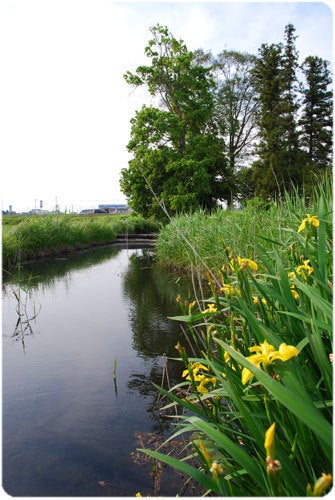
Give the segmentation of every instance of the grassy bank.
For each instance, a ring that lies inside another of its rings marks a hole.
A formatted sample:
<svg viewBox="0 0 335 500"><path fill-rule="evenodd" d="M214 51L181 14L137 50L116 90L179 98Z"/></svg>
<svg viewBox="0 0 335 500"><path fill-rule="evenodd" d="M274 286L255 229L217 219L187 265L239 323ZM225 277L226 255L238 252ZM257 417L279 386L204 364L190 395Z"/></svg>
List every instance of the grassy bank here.
<svg viewBox="0 0 335 500"><path fill-rule="evenodd" d="M181 365L180 383L168 390L159 388L168 400L164 412L178 407L178 423L175 434L169 439L185 439L184 456L165 455L158 450L142 450L154 460L165 462L201 485L210 493L221 496L285 496L289 497L322 496L328 492L332 484L333 456L332 406L333 390L332 288L333 278L332 187L320 183L308 205L298 197L292 200L287 197L282 205L256 210L250 204L244 212L224 213L217 212L210 217L200 214L190 217L182 217L161 232L158 246L160 259L175 266L209 265L216 279L209 279L212 291L202 299L195 296L192 302L178 296L182 314L174 320L182 322L187 337L176 346ZM197 251L195 256L178 232L180 227Z"/></svg>
<svg viewBox="0 0 335 500"><path fill-rule="evenodd" d="M150 233L159 231L159 224L137 216L96 215L88 216L65 215L11 216L2 217L2 254L4 270L13 270L20 260L33 259L41 255L54 255L85 247L85 246L106 244L115 241L117 235L128 233Z"/></svg>
<svg viewBox="0 0 335 500"><path fill-rule="evenodd" d="M225 249L229 248L230 252L250 258L254 260L261 246L266 252L277 250L284 259L287 254L287 248L293 240L294 229L299 225L306 212L313 211L318 203L319 195L316 191L314 198L307 205L303 198L297 195L291 197L287 195L282 203L264 203L256 199L249 201L242 210L226 210L218 209L210 215L200 211L196 214L184 215L174 218L171 223L162 228L158 238L156 248L158 261L162 264L175 269L189 270L193 265L203 273L209 269L215 274L220 273L221 265L219 256L224 254ZM326 184L320 186L326 198L331 198L331 187Z"/></svg>

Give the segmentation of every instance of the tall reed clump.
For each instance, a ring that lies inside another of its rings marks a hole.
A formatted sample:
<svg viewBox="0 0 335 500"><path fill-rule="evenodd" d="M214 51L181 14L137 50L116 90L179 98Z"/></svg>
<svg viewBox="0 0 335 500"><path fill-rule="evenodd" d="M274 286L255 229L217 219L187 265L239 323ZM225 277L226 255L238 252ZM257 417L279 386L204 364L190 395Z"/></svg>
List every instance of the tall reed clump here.
<svg viewBox="0 0 335 500"><path fill-rule="evenodd" d="M207 265L214 272L219 272L220 264L217 257L228 244L232 251L243 253L246 257L255 258L258 240L262 237L263 245L270 247L273 240L281 243L285 238L283 231L288 228L302 216L305 208L287 196L283 203L278 204L274 202L266 203L256 199L248 201L244 209L223 210L219 208L210 214L200 211L194 214L186 214L178 216L170 223L162 228L157 241L156 250L158 260L162 264L177 269L188 269L191 265L199 267L204 272ZM185 244L186 238L191 245ZM293 213L292 204L296 205ZM204 267L202 260L206 263Z"/></svg>
<svg viewBox="0 0 335 500"><path fill-rule="evenodd" d="M186 324L195 347L191 357L186 351L187 342L176 346L185 368L179 384L169 391L160 389L171 401L168 406L178 405L185 410L178 420L176 431L170 440L182 436L187 438L186 456L181 460L153 450L142 450L147 454L172 466L202 484L209 492L224 496L321 496L329 490L332 482L332 360L332 215L331 190L319 185L314 209L305 213L302 219L291 227L285 227L286 253L283 257L283 240L278 247L274 244L270 252L259 247L253 259L227 247L219 257L221 272L215 281L210 279L211 297L203 302L186 303L178 297L183 314L175 319Z"/></svg>
<svg viewBox="0 0 335 500"><path fill-rule="evenodd" d="M2 227L2 247L3 267L8 270L13 268L21 257L34 258L39 252L48 251L53 254L69 249L92 244L101 244L113 242L118 234L136 232L156 232L159 227L158 223L146 220L138 216L126 216L122 217L105 215L88 217L63 215L49 215L22 218L16 225L7 224Z"/></svg>

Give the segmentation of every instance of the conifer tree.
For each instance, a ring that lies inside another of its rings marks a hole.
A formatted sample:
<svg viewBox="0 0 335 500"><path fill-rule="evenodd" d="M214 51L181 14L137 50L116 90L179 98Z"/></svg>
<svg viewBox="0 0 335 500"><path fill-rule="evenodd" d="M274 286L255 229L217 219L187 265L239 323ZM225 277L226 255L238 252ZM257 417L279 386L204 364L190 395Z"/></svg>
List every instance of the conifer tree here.
<svg viewBox="0 0 335 500"><path fill-rule="evenodd" d="M288 24L285 28L285 43L281 60L282 107L281 114L283 137L283 158L286 164L282 173L282 178L286 189L289 191L292 183L298 186L302 181L302 165L300 160L302 159L299 148L299 138L297 128L297 120L296 116L299 108L298 97L298 88L299 88L297 75L298 61L298 54L295 44L296 36L294 35L295 29L292 24Z"/></svg>
<svg viewBox="0 0 335 500"><path fill-rule="evenodd" d="M314 172L319 172L331 167L332 163L332 136L333 126L332 107L333 103L332 98L332 92L330 88L332 81L328 62L317 56L309 56L303 61L302 68L306 81L303 91L302 114L299 124L301 128L301 140L303 148L307 153L309 165Z"/></svg>
<svg viewBox="0 0 335 500"><path fill-rule="evenodd" d="M282 154L284 147L284 136L282 114L282 79L281 68L282 48L282 44L262 44L253 72L253 83L258 95L258 101L260 105L260 112L257 119L259 128L259 143L257 147L257 151L259 158L253 165L253 174L255 185L256 194L264 198L272 197L281 190L280 178L282 163Z"/></svg>
<svg viewBox="0 0 335 500"><path fill-rule="evenodd" d="M296 72L298 67L298 55L295 45L295 29L292 24L288 24L285 29L285 44L262 45L259 51L259 55L253 73L254 83L261 109L258 120L260 141L257 150L259 158L253 165L254 177L256 188L256 194L264 198L271 198L282 195L284 190L290 191L292 185L298 187L302 185L304 176L303 154L300 149L299 136L297 129L297 113L299 108L298 99L298 81Z"/></svg>

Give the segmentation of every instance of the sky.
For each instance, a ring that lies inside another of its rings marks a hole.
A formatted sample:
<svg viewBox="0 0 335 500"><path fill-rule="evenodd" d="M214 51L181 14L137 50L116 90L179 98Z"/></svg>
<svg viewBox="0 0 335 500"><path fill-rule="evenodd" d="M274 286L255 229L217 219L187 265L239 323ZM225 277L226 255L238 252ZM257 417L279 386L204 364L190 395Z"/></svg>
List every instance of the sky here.
<svg viewBox="0 0 335 500"><path fill-rule="evenodd" d="M314 54L332 62L333 36L333 12L326 2L304 2L194 1L169 1L57 0L8 0L1 5L0 66L2 70L0 94L0 195L3 210L28 211L34 208L53 209L76 211L87 208L94 208L103 203L127 203L119 187L120 170L127 167L130 156L126 148L130 138L130 120L144 103L151 103L144 89L133 90L122 77L128 70L134 72L137 66L151 62L144 56L144 49L151 36L149 28L158 23L167 27L176 38L184 40L189 50L200 48L211 50L214 55L227 48L256 54L262 43L282 43L285 26L290 22L296 27L296 45L302 62L306 56Z"/></svg>

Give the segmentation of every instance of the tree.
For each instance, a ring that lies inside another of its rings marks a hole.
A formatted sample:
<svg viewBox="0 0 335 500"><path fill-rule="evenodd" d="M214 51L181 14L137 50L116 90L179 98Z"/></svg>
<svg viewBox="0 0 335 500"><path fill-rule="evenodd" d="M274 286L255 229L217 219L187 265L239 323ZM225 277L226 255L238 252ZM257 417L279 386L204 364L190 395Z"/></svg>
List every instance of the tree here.
<svg viewBox="0 0 335 500"><path fill-rule="evenodd" d="M257 150L260 158L253 164L256 189L256 194L264 198L271 198L282 195L284 190L289 191L293 186L299 187L303 184L304 174L304 156L300 148L299 137L297 130L297 113L299 108L298 99L298 81L296 71L298 67L298 55L295 45L295 29L292 24L288 24L285 29L285 44L262 45L259 51L259 55L253 73L253 81L258 94L258 98L261 108L258 121L260 133L260 140Z"/></svg>
<svg viewBox="0 0 335 500"><path fill-rule="evenodd" d="M218 128L222 133L225 140L227 150L226 152L229 171L232 182L231 202L237 195L236 175L238 170L246 166L247 162L251 155L258 132L256 124L256 116L259 106L252 83L251 74L256 59L254 55L232 51L223 51L213 61L213 73L217 83L215 94L215 118L218 124Z"/></svg>
<svg viewBox="0 0 335 500"><path fill-rule="evenodd" d="M284 37L286 42L283 48L283 54L281 60L281 75L282 97L281 115L283 135L284 158L286 163L286 168L283 174L283 180L285 189L289 191L292 183L298 185L302 183L302 165L300 161L301 157L299 146L299 138L297 130L297 120L296 116L299 108L298 97L298 80L296 71L298 67L298 53L295 46L295 41L297 37L294 35L295 29L292 24L288 24L285 28L285 32Z"/></svg>
<svg viewBox="0 0 335 500"><path fill-rule="evenodd" d="M281 161L280 156L283 150L283 124L281 118L282 105L281 68L282 44L262 44L252 75L253 79L253 83L256 89L260 106L260 112L257 119L259 130L259 142L257 147L257 151L259 158L253 165L253 176L255 183L256 195L266 198L273 196L275 192L280 191L279 177L280 173Z"/></svg>
<svg viewBox="0 0 335 500"><path fill-rule="evenodd" d="M224 141L216 136L212 121L213 105L212 89L214 84L209 69L196 63L194 54L188 50L184 43L175 39L166 27L158 25L150 29L153 36L144 51L151 60L151 66L138 66L136 73L126 72L125 79L132 86L145 85L152 96L159 98L158 107L144 105L131 121L131 138L127 149L134 154L128 168L121 171L120 185L122 190L129 199L130 206L144 215L159 215L158 201L162 200L171 214L182 211L195 209L199 207L213 208L218 200L224 196L225 163L223 154L224 148Z"/></svg>
<svg viewBox="0 0 335 500"><path fill-rule="evenodd" d="M301 139L302 145L307 154L309 164L314 172L319 172L331 167L332 163L332 132L333 128L332 105L332 92L329 87L332 82L328 62L316 56L309 56L304 61L302 65L302 70L305 77L305 85L302 92L303 97L301 118L299 122L301 129Z"/></svg>

